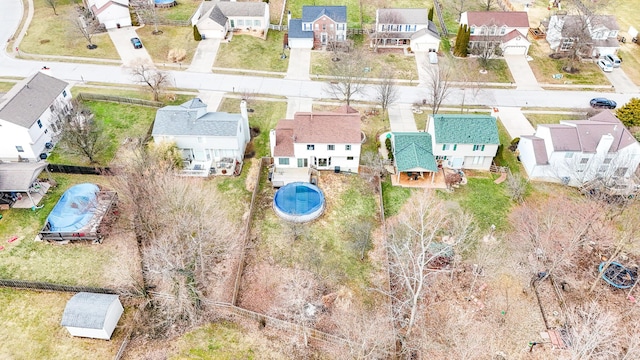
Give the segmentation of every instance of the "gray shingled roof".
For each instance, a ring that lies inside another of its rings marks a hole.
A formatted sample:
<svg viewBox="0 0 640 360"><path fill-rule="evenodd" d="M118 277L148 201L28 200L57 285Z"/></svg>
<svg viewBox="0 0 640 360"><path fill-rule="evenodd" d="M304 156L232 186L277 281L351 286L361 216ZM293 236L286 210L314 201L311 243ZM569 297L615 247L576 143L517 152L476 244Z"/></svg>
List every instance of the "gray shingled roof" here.
<svg viewBox="0 0 640 360"><path fill-rule="evenodd" d="M288 34L289 38L313 38L314 34L313 35L313 31L303 31L302 28L302 20L300 19L291 19L289 22Z"/></svg>
<svg viewBox="0 0 640 360"><path fill-rule="evenodd" d="M386 9L378 9L378 22L386 24L428 24L428 12L426 8L388 8Z"/></svg>
<svg viewBox="0 0 640 360"><path fill-rule="evenodd" d="M426 34L429 34L438 39L440 38L440 36L437 27L433 22L429 21L428 23L428 27L426 28L421 29L417 31L410 36L410 39L415 39L420 37Z"/></svg>
<svg viewBox="0 0 640 360"><path fill-rule="evenodd" d="M498 130L495 117L487 115L438 115L434 116L434 134L437 144L499 144Z"/></svg>
<svg viewBox="0 0 640 360"><path fill-rule="evenodd" d="M242 119L241 114L232 114L224 112L210 112L198 117L195 109L201 107L200 103L205 106L199 99L193 99L179 106L167 106L162 108L157 111L152 132L152 135L181 136L181 135L210 136L236 136L238 131L238 124Z"/></svg>
<svg viewBox="0 0 640 360"><path fill-rule="evenodd" d="M68 83L51 76L45 74L41 72L37 73L17 84L1 99L5 102L0 103L0 119L10 122L22 127L30 128L61 93L67 87Z"/></svg>
<svg viewBox="0 0 640 360"><path fill-rule="evenodd" d="M21 162L12 162L10 163L0 163L0 192L28 191L33 182L37 179L40 173L46 168L48 164L44 162L36 162L38 163L31 162L27 163Z"/></svg>
<svg viewBox="0 0 640 360"><path fill-rule="evenodd" d="M224 14L217 4L212 10L209 16L210 19L222 26L226 26L225 25L228 19Z"/></svg>
<svg viewBox="0 0 640 360"><path fill-rule="evenodd" d="M238 16L255 17L259 17L264 15L267 4L263 2L234 2L236 1L228 2L220 2L216 5L226 17Z"/></svg>
<svg viewBox="0 0 640 360"><path fill-rule="evenodd" d="M67 303L62 318L61 325L65 326L92 329L102 329L109 307L114 301L118 301L118 295L81 292L74 295Z"/></svg>
<svg viewBox="0 0 640 360"><path fill-rule="evenodd" d="M341 23L347 23L347 11L346 6L303 6L302 11L302 21L306 23L314 21L323 15L326 15L330 18L336 22Z"/></svg>

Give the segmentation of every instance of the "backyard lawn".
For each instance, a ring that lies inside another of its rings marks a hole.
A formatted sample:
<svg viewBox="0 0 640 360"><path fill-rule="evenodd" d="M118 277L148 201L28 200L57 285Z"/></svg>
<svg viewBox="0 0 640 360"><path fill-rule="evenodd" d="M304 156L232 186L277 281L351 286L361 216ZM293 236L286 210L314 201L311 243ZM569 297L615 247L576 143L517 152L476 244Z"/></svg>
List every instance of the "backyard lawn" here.
<svg viewBox="0 0 640 360"><path fill-rule="evenodd" d="M268 35L266 40L249 35L235 35L231 42L221 44L213 67L221 68L244 69L268 71L281 72L286 72L288 67L289 58L281 59L283 51L283 42L284 32L276 31L268 31Z"/></svg>
<svg viewBox="0 0 640 360"><path fill-rule="evenodd" d="M558 124L562 120L582 120L587 118L583 115L571 114L557 114L525 113L525 116L529 121L535 129L540 124Z"/></svg>
<svg viewBox="0 0 640 360"><path fill-rule="evenodd" d="M190 19L202 2L201 0L177 0L178 5L172 7L164 8L157 8L156 10L158 16L165 19L172 20L185 21Z"/></svg>
<svg viewBox="0 0 640 360"><path fill-rule="evenodd" d="M119 59L119 56L107 32L93 36L92 42L99 47L91 51L86 47L88 43L84 37L75 31L73 25L68 19L77 13L73 0L58 0L56 9L58 16L52 22L53 10L46 4L46 0L34 0L34 16L29 26L28 31L20 45L20 50L27 53L53 55L72 56L106 59Z"/></svg>

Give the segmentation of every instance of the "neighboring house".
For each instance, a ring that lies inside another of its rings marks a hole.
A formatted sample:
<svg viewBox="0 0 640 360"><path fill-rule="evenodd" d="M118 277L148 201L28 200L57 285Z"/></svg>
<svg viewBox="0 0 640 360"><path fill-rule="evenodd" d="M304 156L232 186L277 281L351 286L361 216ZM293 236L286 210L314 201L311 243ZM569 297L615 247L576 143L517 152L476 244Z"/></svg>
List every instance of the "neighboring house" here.
<svg viewBox="0 0 640 360"><path fill-rule="evenodd" d="M13 88L0 99L0 161L37 161L41 159L41 155L50 149L62 130L63 119L71 110L71 91L68 83L41 72L37 73L16 84Z"/></svg>
<svg viewBox="0 0 640 360"><path fill-rule="evenodd" d="M432 134L433 152L437 162L443 166L455 169L466 169L489 170L500 144L496 119L488 115L443 115L437 114L429 117L428 132Z"/></svg>
<svg viewBox="0 0 640 360"><path fill-rule="evenodd" d="M482 47L487 45L499 47L501 55L527 55L531 43L527 38L529 27L528 12L518 11L503 12L491 11L475 12L469 11L461 14L460 24L469 26L470 32L469 49L472 54L474 48Z"/></svg>
<svg viewBox="0 0 640 360"><path fill-rule="evenodd" d="M302 6L302 19L291 19L290 12L288 16L288 46L291 48L304 48L308 49L319 48L334 42L338 43L343 42L347 39L347 15L346 6Z"/></svg>
<svg viewBox="0 0 640 360"><path fill-rule="evenodd" d="M123 307L117 295L95 293L81 292L74 295L67 303L62 318L61 325L65 327L72 336L109 340L123 312Z"/></svg>
<svg viewBox="0 0 640 360"><path fill-rule="evenodd" d="M640 145L629 131L615 116L611 111L605 110L587 120L563 121L558 124L539 124L534 135L521 137L518 146L519 157L530 179L554 182L560 182L573 186L580 186L587 182L597 178L606 180L607 184L627 183L634 175L640 161Z"/></svg>
<svg viewBox="0 0 640 360"><path fill-rule="evenodd" d="M83 0L85 8L89 9L95 18L108 29L128 26L132 25L131 17L129 9L129 0Z"/></svg>
<svg viewBox="0 0 640 360"><path fill-rule="evenodd" d="M432 149L432 138L430 134L425 132L395 132L391 134L392 138L392 148L394 160L395 173L399 182L401 173L419 173L422 175L429 172L433 183L435 173L439 170Z"/></svg>
<svg viewBox="0 0 640 360"><path fill-rule="evenodd" d="M582 15L552 15L549 20L546 31L546 39L549 44L551 49L556 52L565 52L574 49L576 44L580 47L577 52L581 55L592 57L598 57L606 55L615 55L619 48L617 37L620 29L614 16L612 15L594 15L590 16Z"/></svg>
<svg viewBox="0 0 640 360"><path fill-rule="evenodd" d="M309 169L343 171L357 173L359 167L362 136L360 128L360 115L354 108L344 106L330 112L296 112L293 119L280 120L275 129L270 130L270 149L275 165L273 183L282 186L294 181L309 181ZM293 174L300 174L298 178ZM281 174L283 178L276 178Z"/></svg>
<svg viewBox="0 0 640 360"><path fill-rule="evenodd" d="M376 21L375 30L371 37L371 47L384 48L406 48L410 47L414 51L432 51L437 52L439 48L440 38L436 25L432 22L428 20L428 14L427 9L408 9L392 8L390 9L378 9L376 12Z"/></svg>
<svg viewBox="0 0 640 360"><path fill-rule="evenodd" d="M250 140L250 132L246 104L243 100L240 105L240 114L232 114L224 112L207 112L207 106L199 98L195 98L178 106L166 106L157 111L152 132L155 143L172 142L180 149L184 162L184 175L205 176L212 174L232 175L240 172L247 144Z"/></svg>
<svg viewBox="0 0 640 360"><path fill-rule="evenodd" d="M213 2L203 1L192 18L192 25L196 25L201 35L205 38L217 38L222 39L226 37L228 32L241 31L253 32L266 39L270 19L268 3L262 2L247 2L225 1Z"/></svg>

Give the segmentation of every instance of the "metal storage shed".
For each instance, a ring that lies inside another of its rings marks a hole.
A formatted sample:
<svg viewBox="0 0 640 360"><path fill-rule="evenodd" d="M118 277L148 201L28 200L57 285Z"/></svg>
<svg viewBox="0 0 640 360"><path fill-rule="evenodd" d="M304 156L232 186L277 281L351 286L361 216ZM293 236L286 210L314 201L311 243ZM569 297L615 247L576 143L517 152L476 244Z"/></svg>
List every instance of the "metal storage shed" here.
<svg viewBox="0 0 640 360"><path fill-rule="evenodd" d="M61 325L67 328L70 334L73 336L93 338L109 340L123 312L123 308L117 295L81 292L73 296L67 303L62 318Z"/></svg>

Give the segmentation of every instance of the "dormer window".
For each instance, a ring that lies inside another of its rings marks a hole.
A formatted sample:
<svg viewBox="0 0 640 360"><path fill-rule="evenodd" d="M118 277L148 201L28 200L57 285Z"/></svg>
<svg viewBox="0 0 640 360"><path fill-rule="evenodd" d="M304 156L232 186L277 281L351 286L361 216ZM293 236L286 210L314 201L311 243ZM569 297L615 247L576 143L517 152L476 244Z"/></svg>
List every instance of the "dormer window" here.
<svg viewBox="0 0 640 360"><path fill-rule="evenodd" d="M504 35L506 32L506 26L502 26L500 30L500 35Z"/></svg>

